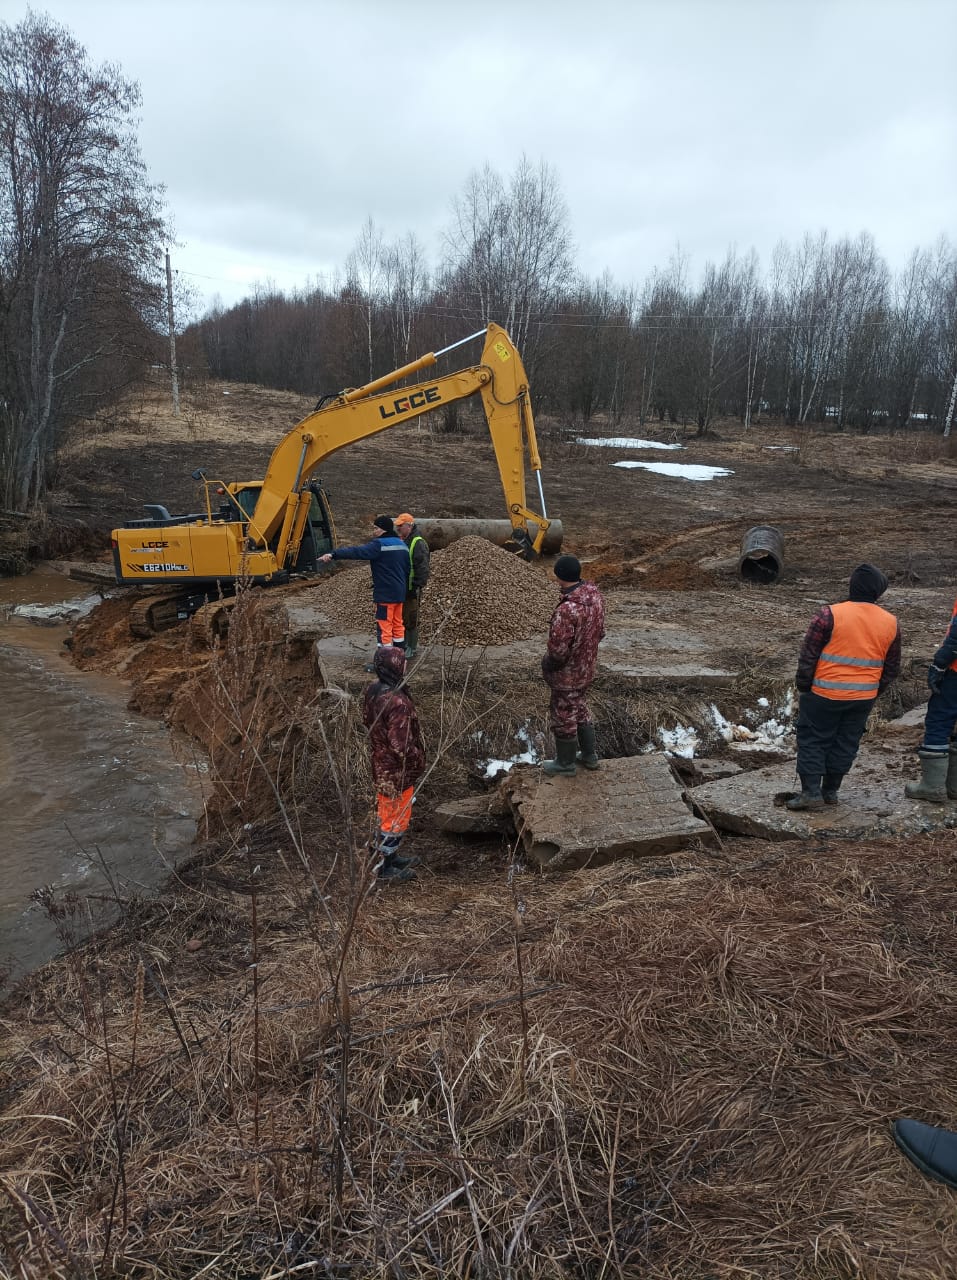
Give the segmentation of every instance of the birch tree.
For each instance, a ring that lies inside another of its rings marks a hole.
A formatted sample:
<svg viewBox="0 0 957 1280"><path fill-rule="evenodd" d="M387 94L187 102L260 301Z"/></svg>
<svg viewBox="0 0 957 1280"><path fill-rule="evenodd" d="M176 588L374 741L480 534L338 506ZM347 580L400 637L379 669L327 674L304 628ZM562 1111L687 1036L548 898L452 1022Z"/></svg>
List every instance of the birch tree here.
<svg viewBox="0 0 957 1280"><path fill-rule="evenodd" d="M0 487L5 505L25 509L41 497L47 485L49 464L67 421L112 397L144 356L152 337L150 323L162 323L162 251L166 236L160 213L160 191L148 182L134 131L140 91L111 64L96 68L67 29L31 12L16 27L0 24L0 322L3 352L0 393Z"/></svg>
<svg viewBox="0 0 957 1280"><path fill-rule="evenodd" d="M470 175L463 193L453 203L453 221L445 236L447 256L446 275L458 295L463 296L468 314L484 326L492 320L505 326L521 351L530 375L536 363L543 319L572 285L574 274L567 208L555 172L544 162L536 169L524 157L507 183L489 166Z"/></svg>

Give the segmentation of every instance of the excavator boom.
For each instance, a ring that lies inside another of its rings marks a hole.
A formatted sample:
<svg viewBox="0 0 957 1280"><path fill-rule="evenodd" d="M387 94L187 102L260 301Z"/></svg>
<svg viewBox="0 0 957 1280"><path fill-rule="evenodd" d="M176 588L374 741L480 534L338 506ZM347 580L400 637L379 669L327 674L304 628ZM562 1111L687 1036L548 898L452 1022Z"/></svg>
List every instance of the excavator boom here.
<svg viewBox="0 0 957 1280"><path fill-rule="evenodd" d="M314 561L320 538L334 544L334 531L321 489L312 478L318 467L338 450L448 404L480 396L502 485L513 547L527 555L540 553L553 522L547 518L540 476L541 466L525 368L505 329L490 323L487 328L438 352L430 353L361 387L344 391L311 413L281 439L274 450L262 482L220 484L218 492L224 499L215 513L209 496L212 483L199 471L206 488L206 512L174 518L162 507L149 508L151 517L113 531L115 573L120 583L176 584L196 594L234 583L239 578L261 583L283 582L301 566L304 547L311 544ZM485 338L480 363L397 389L396 384L434 366L443 355L481 336ZM526 504L526 465L537 474L541 515ZM548 550L554 548L560 524L553 529Z"/></svg>

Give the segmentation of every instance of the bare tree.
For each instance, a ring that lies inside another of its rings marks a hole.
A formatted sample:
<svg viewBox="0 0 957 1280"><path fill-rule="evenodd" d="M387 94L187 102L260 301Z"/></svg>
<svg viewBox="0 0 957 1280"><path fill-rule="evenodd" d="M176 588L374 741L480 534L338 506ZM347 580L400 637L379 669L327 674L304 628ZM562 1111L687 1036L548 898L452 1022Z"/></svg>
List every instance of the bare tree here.
<svg viewBox="0 0 957 1280"><path fill-rule="evenodd" d="M374 349L376 308L380 300L384 276L383 265L384 254L382 236L370 215L364 224L354 248L347 259L346 268L349 281L361 300L365 321L365 333L368 361L368 381L374 378Z"/></svg>
<svg viewBox="0 0 957 1280"><path fill-rule="evenodd" d="M521 350L530 374L535 364L543 320L573 284L574 276L567 208L555 172L543 161L536 170L524 156L507 184L488 166L469 177L464 194L453 202L453 223L445 237L449 258L447 270L470 315L484 325L493 320L504 325Z"/></svg>
<svg viewBox="0 0 957 1280"><path fill-rule="evenodd" d="M30 12L16 27L0 24L0 322L4 350L0 396L0 483L5 504L24 508L44 493L50 460L65 422L115 393L154 339L162 314L162 248L165 236L157 188L148 183L133 129L140 91L113 66L91 67L85 51L65 28Z"/></svg>
<svg viewBox="0 0 957 1280"><path fill-rule="evenodd" d="M412 343L416 319L427 297L429 280L424 251L414 232L410 232L385 251L382 258L383 266L385 299L389 308L393 338L393 358L396 365L408 363L412 357Z"/></svg>

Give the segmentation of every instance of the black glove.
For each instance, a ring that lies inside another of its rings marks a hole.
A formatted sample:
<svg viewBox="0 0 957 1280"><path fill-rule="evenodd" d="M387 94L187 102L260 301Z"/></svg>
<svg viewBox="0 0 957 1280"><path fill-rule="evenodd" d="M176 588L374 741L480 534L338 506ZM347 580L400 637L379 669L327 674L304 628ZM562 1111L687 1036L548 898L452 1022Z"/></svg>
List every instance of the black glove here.
<svg viewBox="0 0 957 1280"><path fill-rule="evenodd" d="M944 678L947 672L946 668L931 664L928 669L927 676L928 685L933 694L940 694L943 684Z"/></svg>
<svg viewBox="0 0 957 1280"><path fill-rule="evenodd" d="M550 675L555 673L559 668L560 664L550 655L546 653L541 662L541 670L543 677L547 678Z"/></svg>

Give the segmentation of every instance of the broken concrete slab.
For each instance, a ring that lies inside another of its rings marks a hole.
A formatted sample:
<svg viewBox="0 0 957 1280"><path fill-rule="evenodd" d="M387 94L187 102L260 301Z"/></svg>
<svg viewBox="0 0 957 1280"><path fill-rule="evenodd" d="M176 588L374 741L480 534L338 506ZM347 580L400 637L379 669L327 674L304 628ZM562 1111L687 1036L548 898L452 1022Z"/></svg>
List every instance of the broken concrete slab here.
<svg viewBox="0 0 957 1280"><path fill-rule="evenodd" d="M671 763L681 779L688 787L697 787L706 783L738 775L743 772L742 766L734 762L716 759L675 757Z"/></svg>
<svg viewBox="0 0 957 1280"><path fill-rule="evenodd" d="M692 662L661 662L634 660L626 663L609 661L601 657L598 668L635 681L642 685L679 683L688 688L724 688L734 684L739 674L719 668L713 668Z"/></svg>
<svg viewBox="0 0 957 1280"><path fill-rule="evenodd" d="M842 784L839 804L815 813L792 812L786 808L786 799L800 790L793 760L786 764L774 765L694 788L694 801L719 831L774 840L803 840L822 833L846 839L908 835L957 827L957 805L935 805L907 799L904 793L904 757L897 748L878 743L863 745L853 768Z"/></svg>
<svg viewBox="0 0 957 1280"><path fill-rule="evenodd" d="M515 830L512 814L507 799L496 791L442 804L434 810L441 829L445 832L455 834L488 835L498 834L513 835Z"/></svg>
<svg viewBox="0 0 957 1280"><path fill-rule="evenodd" d="M515 823L529 857L538 867L558 870L601 865L620 858L657 855L685 848L693 841L714 845L718 842L709 825L691 814L665 755L658 753L603 761L600 771L580 771L573 777L549 778L539 771L523 770L510 778L507 792Z"/></svg>

